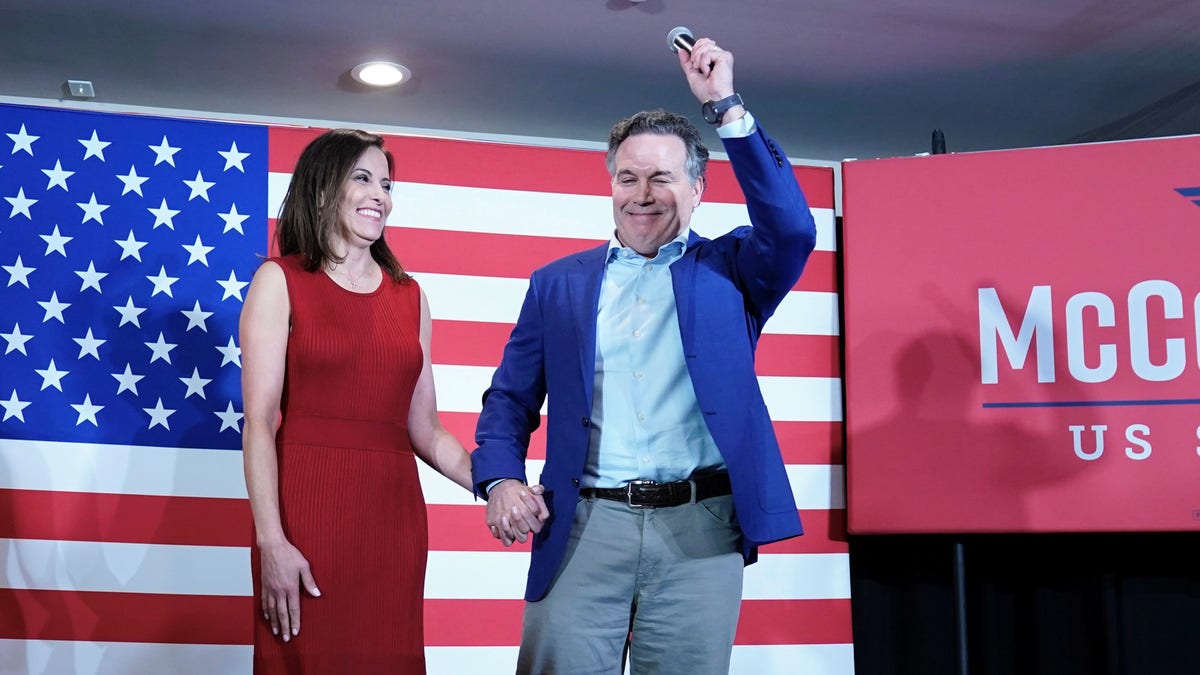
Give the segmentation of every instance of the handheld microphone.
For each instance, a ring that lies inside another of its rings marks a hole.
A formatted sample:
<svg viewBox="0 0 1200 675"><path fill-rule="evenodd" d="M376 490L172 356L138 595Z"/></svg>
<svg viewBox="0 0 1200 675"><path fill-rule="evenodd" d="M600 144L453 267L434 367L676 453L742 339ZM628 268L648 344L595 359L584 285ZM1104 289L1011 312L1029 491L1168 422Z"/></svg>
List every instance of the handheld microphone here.
<svg viewBox="0 0 1200 675"><path fill-rule="evenodd" d="M676 53L681 48L690 53L695 43L695 39L692 32L689 28L683 26L679 26L672 29L668 34L668 44L671 51Z"/></svg>

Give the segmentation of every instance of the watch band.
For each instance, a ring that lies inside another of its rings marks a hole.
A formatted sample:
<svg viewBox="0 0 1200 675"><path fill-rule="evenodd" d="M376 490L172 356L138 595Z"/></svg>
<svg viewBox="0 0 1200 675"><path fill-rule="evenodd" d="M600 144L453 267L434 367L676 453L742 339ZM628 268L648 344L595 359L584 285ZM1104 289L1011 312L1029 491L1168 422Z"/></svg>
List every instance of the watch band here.
<svg viewBox="0 0 1200 675"><path fill-rule="evenodd" d="M706 122L711 124L720 125L726 112L730 109L736 106L745 104L739 94L735 93L731 95L715 101L707 101L702 104L701 109L702 115Z"/></svg>

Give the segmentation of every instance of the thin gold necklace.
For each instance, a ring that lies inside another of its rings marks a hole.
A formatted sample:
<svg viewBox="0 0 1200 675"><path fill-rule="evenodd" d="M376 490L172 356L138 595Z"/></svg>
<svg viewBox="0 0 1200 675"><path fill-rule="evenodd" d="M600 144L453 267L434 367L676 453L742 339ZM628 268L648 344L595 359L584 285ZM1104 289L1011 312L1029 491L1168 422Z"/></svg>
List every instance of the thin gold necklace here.
<svg viewBox="0 0 1200 675"><path fill-rule="evenodd" d="M362 272L357 278L352 278L349 273L339 264L335 264L332 269L332 271L340 273L350 285L351 289L357 289L362 280L369 271L369 267Z"/></svg>

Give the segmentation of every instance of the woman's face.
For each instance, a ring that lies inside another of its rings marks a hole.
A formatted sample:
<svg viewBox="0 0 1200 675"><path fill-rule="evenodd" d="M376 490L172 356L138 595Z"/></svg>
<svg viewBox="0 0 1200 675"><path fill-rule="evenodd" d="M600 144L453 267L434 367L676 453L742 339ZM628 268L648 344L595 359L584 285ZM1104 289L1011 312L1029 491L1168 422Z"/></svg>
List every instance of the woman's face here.
<svg viewBox="0 0 1200 675"><path fill-rule="evenodd" d="M379 148L373 146L366 149L356 161L340 191L338 214L343 226L343 231L350 243L362 242L368 245L381 237L388 216L392 208L391 183L386 156Z"/></svg>

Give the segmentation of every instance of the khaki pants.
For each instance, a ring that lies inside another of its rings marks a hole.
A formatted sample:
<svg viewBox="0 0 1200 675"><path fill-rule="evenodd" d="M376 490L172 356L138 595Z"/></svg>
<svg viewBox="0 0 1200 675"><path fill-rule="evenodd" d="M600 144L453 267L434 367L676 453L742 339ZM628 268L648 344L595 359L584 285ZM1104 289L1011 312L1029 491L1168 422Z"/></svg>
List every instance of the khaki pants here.
<svg viewBox="0 0 1200 675"><path fill-rule="evenodd" d="M579 500L564 561L545 599L526 604L518 675L614 675L622 673L627 637L631 639L628 656L632 675L727 674L742 594L743 560L740 550L741 533L733 514L731 495L667 508L633 508L619 502L597 499Z"/></svg>

